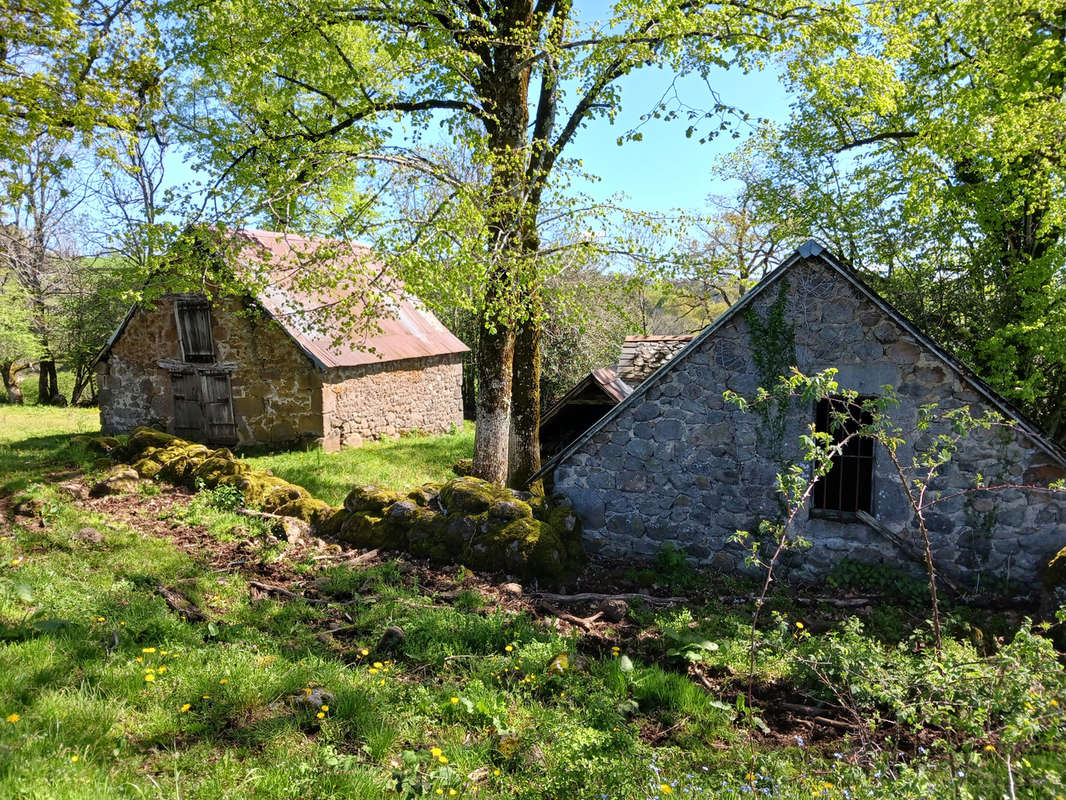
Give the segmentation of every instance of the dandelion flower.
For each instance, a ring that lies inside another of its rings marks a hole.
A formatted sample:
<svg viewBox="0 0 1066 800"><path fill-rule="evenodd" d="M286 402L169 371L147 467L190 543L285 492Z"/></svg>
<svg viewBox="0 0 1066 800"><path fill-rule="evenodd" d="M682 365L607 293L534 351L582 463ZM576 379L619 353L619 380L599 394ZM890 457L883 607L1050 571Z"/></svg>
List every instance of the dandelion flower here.
<svg viewBox="0 0 1066 800"><path fill-rule="evenodd" d="M804 628L804 624L802 622L798 621L795 623L795 627L802 630Z"/></svg>
<svg viewBox="0 0 1066 800"><path fill-rule="evenodd" d="M148 654L156 652L156 648L152 647L144 647L146 648L142 648L142 653L148 653Z"/></svg>
<svg viewBox="0 0 1066 800"><path fill-rule="evenodd" d="M212 697L209 695L204 695L203 694L202 699L209 699Z"/></svg>
<svg viewBox="0 0 1066 800"><path fill-rule="evenodd" d="M184 713L190 710L191 706L191 704L187 703L180 707L180 713Z"/></svg>
<svg viewBox="0 0 1066 800"><path fill-rule="evenodd" d="M220 684L224 684L228 683L228 679L226 678L224 678L220 680Z"/></svg>
<svg viewBox="0 0 1066 800"><path fill-rule="evenodd" d="M450 788L448 791L448 795L450 796L454 796L458 793L457 792L454 788Z"/></svg>
<svg viewBox="0 0 1066 800"><path fill-rule="evenodd" d="M139 656L134 660L139 663L143 662L143 656Z"/></svg>
<svg viewBox="0 0 1066 800"><path fill-rule="evenodd" d="M324 704L320 708L321 711L327 711L329 710L329 706Z"/></svg>
<svg viewBox="0 0 1066 800"><path fill-rule="evenodd" d="M454 705L454 704L458 704L459 700L457 696L452 696L450 699L450 703Z"/></svg>
<svg viewBox="0 0 1066 800"><path fill-rule="evenodd" d="M442 750L438 747L433 747L430 751L432 756L435 758L442 755Z"/></svg>
<svg viewBox="0 0 1066 800"><path fill-rule="evenodd" d="M15 567L19 566L22 560L22 558L16 558L11 561L11 566Z"/></svg>
<svg viewBox="0 0 1066 800"><path fill-rule="evenodd" d="M95 618L95 622L99 622L98 623L106 621L105 617L100 616L100 617Z"/></svg>
<svg viewBox="0 0 1066 800"><path fill-rule="evenodd" d="M309 695L312 693L312 689L308 687L305 687L304 690L305 695Z"/></svg>
<svg viewBox="0 0 1066 800"><path fill-rule="evenodd" d="M1049 705L1053 706L1054 707L1059 707L1059 701L1053 698L1049 701Z"/></svg>
<svg viewBox="0 0 1066 800"><path fill-rule="evenodd" d="M372 674L377 674L379 671L379 669L373 667L369 669L369 673Z"/></svg>
<svg viewBox="0 0 1066 800"><path fill-rule="evenodd" d="M499 776L501 773L499 769L495 769L493 772L494 777L495 776Z"/></svg>
<svg viewBox="0 0 1066 800"><path fill-rule="evenodd" d="M667 784L661 784L659 788L662 794L667 795L674 793L672 787Z"/></svg>
<svg viewBox="0 0 1066 800"><path fill-rule="evenodd" d="M158 668L158 673L163 673L167 671L167 667L164 665Z"/></svg>
<svg viewBox="0 0 1066 800"><path fill-rule="evenodd" d="M437 789L436 790L436 794L439 795L443 795L443 789L439 788Z"/></svg>
<svg viewBox="0 0 1066 800"><path fill-rule="evenodd" d="M995 751L995 747L991 744L987 744L984 748L985 751L989 751L993 752Z"/></svg>
<svg viewBox="0 0 1066 800"><path fill-rule="evenodd" d="M325 713L320 711L316 715L317 719L322 719L325 717Z"/></svg>
<svg viewBox="0 0 1066 800"><path fill-rule="evenodd" d="M442 764L447 764L449 760L446 756L442 755L438 757L438 761Z"/></svg>
<svg viewBox="0 0 1066 800"><path fill-rule="evenodd" d="M20 717L19 713L12 713L6 717L6 721L13 724L19 721Z"/></svg>
<svg viewBox="0 0 1066 800"><path fill-rule="evenodd" d="M369 655L369 650L365 648L361 649L359 654L362 656L366 656Z"/></svg>
<svg viewBox="0 0 1066 800"><path fill-rule="evenodd" d="M79 756L76 754L71 756L71 760L74 764L75 763L79 760Z"/></svg>
<svg viewBox="0 0 1066 800"><path fill-rule="evenodd" d="M513 646L512 645L508 645L505 647L505 651L510 652L514 651L513 650Z"/></svg>
<svg viewBox="0 0 1066 800"><path fill-rule="evenodd" d="M384 665L379 661L375 661L374 663L373 661L373 667L377 669L382 669Z"/></svg>
<svg viewBox="0 0 1066 800"><path fill-rule="evenodd" d="M152 673L146 673L143 679L147 682L151 682L155 680L155 675Z"/></svg>

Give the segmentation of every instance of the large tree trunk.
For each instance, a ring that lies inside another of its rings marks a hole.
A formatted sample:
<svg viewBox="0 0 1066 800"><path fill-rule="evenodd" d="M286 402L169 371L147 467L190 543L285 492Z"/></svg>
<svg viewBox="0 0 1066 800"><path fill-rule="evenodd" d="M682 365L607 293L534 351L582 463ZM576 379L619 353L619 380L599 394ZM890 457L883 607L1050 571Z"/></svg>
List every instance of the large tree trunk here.
<svg viewBox="0 0 1066 800"><path fill-rule="evenodd" d="M528 91L532 61L527 33L532 24L533 0L510 0L497 8L499 40L494 45L491 66L479 71L476 88L482 104L493 168L488 200L489 253L491 268L479 330L477 406L473 474L502 485L507 479L514 349L515 304L521 300L515 291L526 253L522 236L526 211L528 146L526 138L529 121Z"/></svg>
<svg viewBox="0 0 1066 800"><path fill-rule="evenodd" d="M22 405L24 401L23 394L18 381L17 375L25 366L12 361L0 362L0 372L8 402L12 404Z"/></svg>
<svg viewBox="0 0 1066 800"><path fill-rule="evenodd" d="M527 486L529 480L540 468L540 442L539 438L541 361L540 344L542 326L540 316L541 306L539 289L535 288L529 291L529 316L520 327L516 336L512 392L512 433L508 485L515 488L543 491L540 480L533 486Z"/></svg>
<svg viewBox="0 0 1066 800"><path fill-rule="evenodd" d="M56 403L58 398L57 373L55 360L48 355L39 365L38 392L38 405L52 405Z"/></svg>
<svg viewBox="0 0 1066 800"><path fill-rule="evenodd" d="M493 331L488 328L488 320L483 320L479 338L478 387L476 398L476 420L473 471L476 476L502 485L507 477L508 463L508 444L510 424L514 337L512 329L497 320Z"/></svg>

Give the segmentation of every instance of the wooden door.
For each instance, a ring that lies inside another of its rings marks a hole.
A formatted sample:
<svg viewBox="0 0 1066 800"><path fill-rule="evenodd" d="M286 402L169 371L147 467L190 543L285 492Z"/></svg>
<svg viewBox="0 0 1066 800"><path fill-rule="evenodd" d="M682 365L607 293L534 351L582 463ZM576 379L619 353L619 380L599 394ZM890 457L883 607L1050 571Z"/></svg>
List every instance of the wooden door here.
<svg viewBox="0 0 1066 800"><path fill-rule="evenodd" d="M194 371L171 373L174 414L174 432L178 437L195 441L203 438L205 428L201 403L201 383L199 374Z"/></svg>
<svg viewBox="0 0 1066 800"><path fill-rule="evenodd" d="M171 372L174 407L174 434L182 438L213 443L231 444L236 441L236 428L231 399L230 374L223 371L195 371Z"/></svg>
<svg viewBox="0 0 1066 800"><path fill-rule="evenodd" d="M236 430L231 398L230 374L226 372L204 372L202 376L203 386L202 405L204 424L204 432L208 442L229 444L236 441Z"/></svg>

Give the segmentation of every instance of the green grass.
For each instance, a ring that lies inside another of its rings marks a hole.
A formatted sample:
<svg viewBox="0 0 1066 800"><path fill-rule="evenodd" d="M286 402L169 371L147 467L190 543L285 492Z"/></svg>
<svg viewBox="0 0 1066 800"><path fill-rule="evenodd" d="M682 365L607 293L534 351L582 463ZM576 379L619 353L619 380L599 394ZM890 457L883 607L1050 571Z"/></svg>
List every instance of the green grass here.
<svg viewBox="0 0 1066 800"><path fill-rule="evenodd" d="M599 637L560 633L544 619L500 608L488 599L493 588L459 567L434 576L448 600L425 589L426 577L395 561L352 567L308 560L290 565L334 601L333 606L271 599L253 601L241 572L218 572L203 559L111 517L96 516L57 491L52 473L80 469L92 458L63 444L65 436L92 424L87 416L0 410L2 480L44 501L45 519L0 530L0 798L396 798L428 797L638 800L668 796L728 798L999 798L1009 793L1005 757L1009 751L1018 798L1062 798L1062 716L1050 702L1066 703L1066 682L1044 639L1021 632L1001 650L1003 662L987 662L962 638L950 640L941 666L932 667L921 617L898 640L884 644L839 610L800 608L778 595L759 635L755 682L761 688L758 714L775 724L784 690L804 693L807 704L832 695L815 673L845 676L837 688L853 695L871 721L898 701L940 708L983 731L985 709L1019 722L974 735L950 715L915 739L902 731L864 747L855 733L779 729L772 737L755 733L734 699L745 684L751 605L723 601L712 591L692 608L636 609L634 626ZM185 622L157 594L159 584L178 589L211 617L210 624ZM224 539L228 513L199 501L191 514ZM395 652L375 653L377 639L390 624L402 626L407 638ZM684 642L714 642L694 669L685 659ZM331 694L327 710L308 707L301 698L320 689ZM89 524L104 534L101 543L84 542L72 534ZM317 635L339 621L349 629L332 638ZM825 633L810 634L814 619L823 619ZM693 670L713 680L710 693ZM417 446L416 438L382 445ZM683 574L694 597L699 583ZM929 693L910 697L911 684Z"/></svg>
<svg viewBox="0 0 1066 800"><path fill-rule="evenodd" d="M406 489L428 482L442 482L454 477L451 467L457 460L472 457L474 430L472 423L467 423L457 433L433 436L408 436L368 442L358 448L351 448L335 453L327 453L320 450L283 452L247 458L254 467L271 469L276 475L308 489L314 496L336 505L340 504L353 486L370 484Z"/></svg>

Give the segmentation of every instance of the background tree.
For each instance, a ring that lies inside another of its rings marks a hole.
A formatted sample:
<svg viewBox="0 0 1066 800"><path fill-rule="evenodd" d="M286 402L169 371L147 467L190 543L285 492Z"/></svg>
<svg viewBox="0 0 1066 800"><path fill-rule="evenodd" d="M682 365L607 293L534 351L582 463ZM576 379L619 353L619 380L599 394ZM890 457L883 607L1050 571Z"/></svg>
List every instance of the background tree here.
<svg viewBox="0 0 1066 800"><path fill-rule="evenodd" d="M869 276L909 315L952 347L998 389L1036 417L1060 441L1066 433L1066 297L1063 228L1066 217L1064 143L1066 136L1066 10L1059 3L960 0L946 5L925 0L853 6L851 20L825 29L830 35L812 39L792 50L787 66L790 85L797 97L792 118L779 131L767 125L747 154L767 161L768 173L749 192L764 214L796 217Z"/></svg>
<svg viewBox="0 0 1066 800"><path fill-rule="evenodd" d="M255 186L261 197L295 186L327 193L348 188L358 166L364 176L373 158L412 162L412 140L387 149L384 126L401 120L418 133L438 121L452 139L465 143L489 177L486 192L475 201L483 221L473 242L453 237L448 243L472 269L453 277L476 286L479 303L479 346L475 470L480 476L502 482L510 459L512 480L520 484L539 466L539 389L543 275L541 227L544 198L563 188L558 180L563 153L581 128L597 117L615 118L622 102L617 80L637 69L652 65L707 75L712 67L751 63L779 43L782 30L813 13L810 6L786 1L760 5L662 0L652 3L618 2L606 22L581 25L570 0L517 0L453 2L442 0L398 7L390 3L339 6L319 0L249 4L233 0L209 5L173 5L182 37L180 56L196 73L185 112L206 166L239 193ZM507 453L512 416L519 446ZM425 236L439 249L439 236ZM418 281L405 274L416 292Z"/></svg>
<svg viewBox="0 0 1066 800"><path fill-rule="evenodd" d="M0 373L7 402L21 405L24 397L19 384L18 374L29 367L39 354L39 344L33 329L33 318L26 295L21 286L10 273L0 273Z"/></svg>

